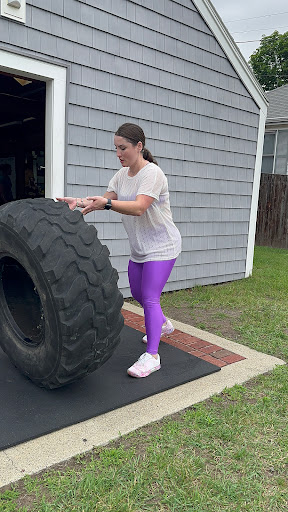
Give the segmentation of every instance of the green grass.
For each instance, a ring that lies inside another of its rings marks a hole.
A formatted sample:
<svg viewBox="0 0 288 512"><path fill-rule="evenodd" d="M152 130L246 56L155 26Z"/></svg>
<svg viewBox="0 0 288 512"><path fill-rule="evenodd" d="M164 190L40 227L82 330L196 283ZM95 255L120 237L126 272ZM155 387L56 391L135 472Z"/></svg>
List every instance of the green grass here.
<svg viewBox="0 0 288 512"><path fill-rule="evenodd" d="M95 449L86 455L77 457L66 464L37 476L28 477L0 492L0 512L7 512L109 512L167 512L275 512L288 510L288 421L288 365L278 367L272 372L230 389L182 412L147 426L117 440L104 447ZM192 315L197 313L207 325L214 322L210 312L221 321L229 324L237 340L259 350L281 357L287 357L288 251L256 247L253 277L242 281L165 294L162 303L164 310L185 311Z"/></svg>
<svg viewBox="0 0 288 512"><path fill-rule="evenodd" d="M173 308L179 311L178 319L180 320L183 309L190 312L195 327L203 328L221 335L221 320L224 318L236 335L230 335L229 339L234 339L257 350L288 360L288 250L274 249L266 247L256 247L252 277L245 279L223 284L195 288L171 293L163 294L162 303L163 311L168 313ZM210 313L220 320L215 331ZM198 322L197 317L200 312L205 321Z"/></svg>

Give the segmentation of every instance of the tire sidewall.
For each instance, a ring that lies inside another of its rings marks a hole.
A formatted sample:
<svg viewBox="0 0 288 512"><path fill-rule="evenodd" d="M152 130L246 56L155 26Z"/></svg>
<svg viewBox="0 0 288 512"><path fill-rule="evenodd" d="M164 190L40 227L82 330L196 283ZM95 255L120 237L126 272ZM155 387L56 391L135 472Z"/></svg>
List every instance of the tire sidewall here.
<svg viewBox="0 0 288 512"><path fill-rule="evenodd" d="M0 223L0 328L1 346L15 366L34 381L41 381L51 375L58 366L61 355L61 346L62 346L59 320L57 306L53 297L50 285L38 261L32 251L22 238L5 224ZM2 261L4 257L10 257L17 261L24 269L30 277L36 288L40 299L44 314L45 324L43 340L37 345L26 342L24 334L16 323L8 307L3 287L2 274Z"/></svg>

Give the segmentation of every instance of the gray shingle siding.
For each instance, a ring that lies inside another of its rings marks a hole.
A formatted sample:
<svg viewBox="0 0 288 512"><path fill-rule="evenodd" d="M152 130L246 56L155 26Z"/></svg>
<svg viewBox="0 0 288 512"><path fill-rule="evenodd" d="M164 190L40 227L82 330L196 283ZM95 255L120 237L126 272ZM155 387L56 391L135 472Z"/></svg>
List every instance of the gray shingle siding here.
<svg viewBox="0 0 288 512"><path fill-rule="evenodd" d="M118 163L113 147L113 133L120 124L127 121L139 123L147 134L147 144L168 177L173 217L183 236L183 251L176 264L166 289L173 290L203 284L222 282L244 277L259 116L259 109L232 66L215 37L190 0L80 0L27 0L27 22L25 27L0 17L0 36L2 45L59 63L66 63L70 68L70 81L68 89L67 126L67 195L83 196L104 193L109 180L118 169ZM128 241L118 215L112 212L98 212L88 215L87 221L96 225L99 237L110 248L112 264L119 270L119 285L125 296L130 295L126 270L129 253Z"/></svg>

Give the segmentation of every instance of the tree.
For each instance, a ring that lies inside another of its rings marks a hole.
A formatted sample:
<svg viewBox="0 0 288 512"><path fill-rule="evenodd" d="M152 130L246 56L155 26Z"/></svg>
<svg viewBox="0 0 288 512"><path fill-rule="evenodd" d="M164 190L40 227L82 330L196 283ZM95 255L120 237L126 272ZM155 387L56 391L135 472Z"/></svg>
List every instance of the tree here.
<svg viewBox="0 0 288 512"><path fill-rule="evenodd" d="M278 31L274 31L270 36L263 36L261 40L259 48L250 56L249 63L255 75L265 91L271 90L286 84L288 84L288 31L281 35Z"/></svg>

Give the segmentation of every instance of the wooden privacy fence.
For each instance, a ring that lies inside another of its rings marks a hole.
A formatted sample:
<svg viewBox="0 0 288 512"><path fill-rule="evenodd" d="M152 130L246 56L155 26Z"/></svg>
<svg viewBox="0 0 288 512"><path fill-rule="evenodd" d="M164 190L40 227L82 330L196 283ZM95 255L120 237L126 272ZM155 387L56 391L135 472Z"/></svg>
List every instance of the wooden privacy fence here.
<svg viewBox="0 0 288 512"><path fill-rule="evenodd" d="M256 245L268 246L288 249L288 176L284 175L266 174L262 174L261 178L259 196L258 210L256 230Z"/></svg>

